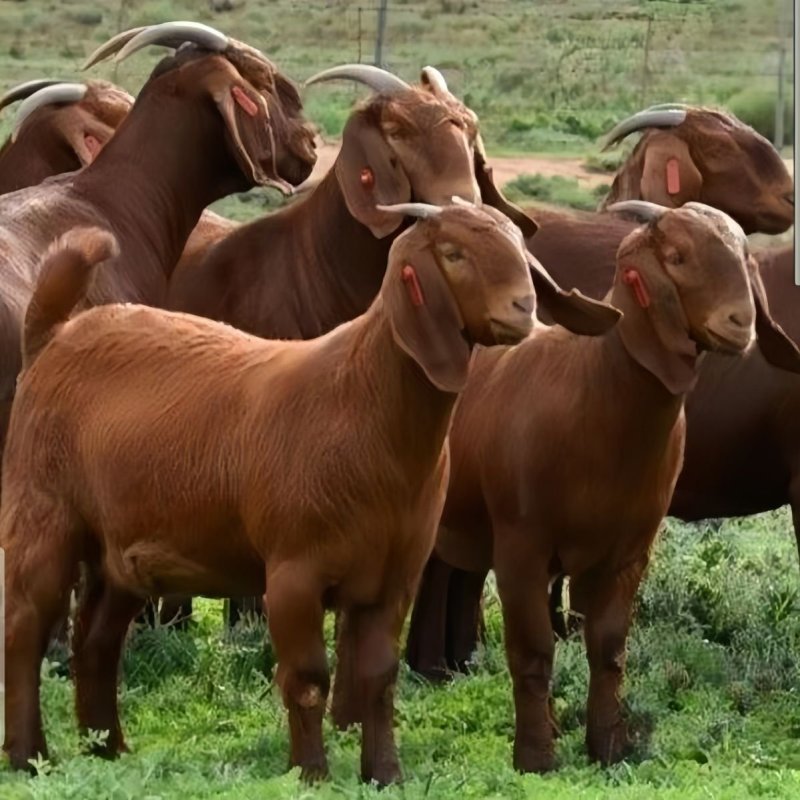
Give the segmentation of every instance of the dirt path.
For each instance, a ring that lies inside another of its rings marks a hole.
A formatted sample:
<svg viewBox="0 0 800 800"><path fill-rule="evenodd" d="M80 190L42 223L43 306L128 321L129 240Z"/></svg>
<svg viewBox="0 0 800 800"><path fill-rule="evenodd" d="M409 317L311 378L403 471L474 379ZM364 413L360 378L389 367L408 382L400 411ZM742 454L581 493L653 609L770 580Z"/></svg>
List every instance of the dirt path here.
<svg viewBox="0 0 800 800"><path fill-rule="evenodd" d="M610 183L611 176L587 172L584 168L582 159L562 158L557 156L539 157L516 156L514 157L491 157L490 162L494 172L495 184L501 186L523 173L575 178L589 189L601 183ZM335 143L324 143L318 147L318 162L306 184L316 183L326 173L333 163L339 150L339 142Z"/></svg>

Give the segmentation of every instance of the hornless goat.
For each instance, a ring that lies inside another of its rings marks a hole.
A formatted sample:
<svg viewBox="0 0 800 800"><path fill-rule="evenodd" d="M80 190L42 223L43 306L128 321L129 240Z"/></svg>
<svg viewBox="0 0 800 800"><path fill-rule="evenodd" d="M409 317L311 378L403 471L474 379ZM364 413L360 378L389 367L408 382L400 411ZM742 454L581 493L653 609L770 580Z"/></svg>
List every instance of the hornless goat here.
<svg viewBox="0 0 800 800"><path fill-rule="evenodd" d="M23 314L36 284L42 252L64 232L78 225L99 225L115 233L120 253L86 293L90 305L123 300L159 305L165 300L167 279L205 205L224 195L257 184L296 185L307 177L315 161L312 135L302 119L300 101L295 89L261 53L212 29L192 23L167 23L120 34L95 53L90 64L116 52L118 61L148 44L185 45L157 66L113 138L84 170L0 198L0 254L6 275L0 290L0 447L3 439L20 363L19 333Z"/></svg>
<svg viewBox="0 0 800 800"><path fill-rule="evenodd" d="M390 245L404 227L403 218L377 210L375 205L419 201L447 205L454 195L468 201L480 199L507 214L528 237L536 231L536 225L494 187L480 140L475 114L450 93L442 75L430 66L422 70L421 85L413 87L387 71L364 65L341 65L314 76L307 83L345 78L362 82L376 92L352 113L344 129L341 151L333 167L309 195L286 208L242 226L203 251L202 247L181 259L170 282L168 307L222 321L265 338L304 339L318 336L365 311L374 298L382 282ZM231 602L230 622L237 620L242 606L251 610L260 606L257 600ZM170 603L162 611L162 619L172 618L178 610ZM190 614L191 604L183 601L180 615ZM223 222L219 233L228 233Z"/></svg>
<svg viewBox="0 0 800 800"><path fill-rule="evenodd" d="M768 140L728 112L688 106L670 105L651 107L619 123L606 137L606 147L616 144L633 132L645 131L633 152L617 172L610 192L601 205L601 209L622 200L641 199L676 208L689 201L699 201L724 211L740 224L746 233L760 232L772 234L785 232L794 223L794 190L792 177L778 152Z"/></svg>
<svg viewBox="0 0 800 800"><path fill-rule="evenodd" d="M22 99L14 120L12 132L0 149L0 195L38 184L50 176L77 170L93 161L129 111L134 101L127 93L107 81L92 80L85 83L70 83L41 78L16 86L0 98L0 109Z"/></svg>
<svg viewBox="0 0 800 800"><path fill-rule="evenodd" d="M6 553L6 749L15 768L46 749L39 708L39 667L49 631L64 606L80 560L86 562L87 583L76 625L73 661L80 728L110 732L98 751L110 756L124 749L116 698L116 669L127 627L148 596L181 592L225 596L241 590L262 593L279 662L277 677L289 714L292 762L309 778L327 772L321 729L329 684L322 625L325 607L341 610L338 691L351 718L363 721L362 776L385 784L400 776L391 723L398 639L405 614L432 544L448 477L447 434L455 401L466 380L473 343L519 342L531 329L535 303L530 272L549 288L541 299L554 312L611 324L620 313L604 304L561 291L526 252L519 230L497 210L454 205L443 209L419 204L380 209L385 214L426 216L393 243L381 292L364 315L314 341L270 342L200 317L129 304L97 307L66 321L90 284L92 265L113 252L113 238L94 229L72 232L51 253L25 319L25 364L12 414L4 465L0 542Z"/></svg>
<svg viewBox="0 0 800 800"><path fill-rule="evenodd" d="M599 339L578 338L560 327L538 328L520 346L479 351L454 419L450 440L452 468L436 549L443 561L466 570L495 570L502 606L516 711L514 766L526 772L552 769L554 725L548 702L554 642L548 607L548 586L555 575L569 574L573 604L583 616L590 671L586 742L590 757L606 764L622 759L628 742L618 698L633 600L648 560L650 547L668 507L681 462L684 442L683 399L696 383L703 349L742 354L757 335L759 346L777 360L800 365L800 353L769 316L765 294L742 229L721 212L693 202L678 210L658 207L650 224L634 231L620 245L610 301L625 314L615 329ZM425 607L417 606L413 621L425 616Z"/></svg>

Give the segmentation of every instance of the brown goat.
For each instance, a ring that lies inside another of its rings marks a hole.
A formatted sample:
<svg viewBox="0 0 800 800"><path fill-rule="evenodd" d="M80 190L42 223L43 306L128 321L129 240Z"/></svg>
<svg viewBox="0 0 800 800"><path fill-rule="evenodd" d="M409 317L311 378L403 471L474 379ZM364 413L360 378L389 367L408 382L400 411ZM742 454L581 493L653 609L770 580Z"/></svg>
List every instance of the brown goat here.
<svg viewBox="0 0 800 800"><path fill-rule="evenodd" d="M107 81L92 80L84 84L67 83L50 80L35 80L12 88L0 100L0 110L16 100L23 100L14 122L13 132L0 148L0 195L38 184L50 176L77 170L91 162L111 137L132 106L134 98Z"/></svg>
<svg viewBox="0 0 800 800"><path fill-rule="evenodd" d="M473 343L518 342L531 328L535 301L528 269L542 269L526 252L519 231L499 212L455 205L447 208L399 206L397 212L429 215L395 241L380 294L365 315L309 342L270 342L198 317L133 305L100 306L66 321L88 287L92 263L108 254L113 240L92 230L72 233L52 254L25 318L25 370L14 406L4 464L0 540L6 554L6 743L12 766L24 768L36 753L46 754L39 707L39 667L50 627L63 607L79 561L86 562L88 588L78 615L73 661L80 727L110 732L99 752L112 756L124 748L116 700L117 665L127 626L149 595L179 592L226 596L238 591L266 592L264 602L279 661L277 677L289 715L292 762L309 778L327 772L321 728L329 682L322 628L323 610L333 606L342 612L337 683L343 707L363 722L362 776L385 784L400 775L391 726L398 639L404 617L432 543L448 476L447 432L457 395L466 381ZM542 301L571 315L617 319L618 311L559 289L542 275L551 288Z"/></svg>
<svg viewBox="0 0 800 800"><path fill-rule="evenodd" d="M686 441L683 466L667 513L685 521L759 513L791 503L799 553L800 549L800 432L795 421L800 413L800 377L775 354L754 348L736 361L714 353L706 354L696 387L686 401ZM408 659L412 667L435 681L446 677L448 670L464 670L477 646L483 576L454 569L433 555L427 567L421 589L420 613L408 636ZM623 239L637 227L635 223L605 214L570 214L536 209L539 230L526 244L560 284L574 287L590 297L605 298L614 278L616 253ZM794 283L794 247L755 251L772 316L795 342L800 342L800 289ZM561 613L563 578L557 578L552 587L553 630L560 636L566 635L565 619ZM540 318L552 323L545 309L540 309Z"/></svg>
<svg viewBox="0 0 800 800"><path fill-rule="evenodd" d="M297 91L262 54L207 27L181 23L168 23L140 31L126 32L101 49L93 61L121 49L118 59L148 44L193 42L157 66L113 138L84 170L0 198L0 254L6 275L0 291L0 446L3 439L19 366L19 334L21 317L33 291L43 251L64 232L78 225L99 225L113 232L119 244L119 254L94 283L87 296L90 304L125 300L160 305L165 301L167 279L204 207L215 199L258 183L297 184L307 177L315 161L312 134L303 121Z"/></svg>
<svg viewBox="0 0 800 800"><path fill-rule="evenodd" d="M641 199L676 208L689 201L699 201L724 211L740 224L746 233L760 232L772 234L785 232L794 223L794 190L792 178L778 152L769 141L728 112L687 106L659 106L643 111L620 123L607 135L607 147L620 141L634 131L645 130L633 152L618 171L609 194L601 205L601 209L622 200Z"/></svg>
<svg viewBox="0 0 800 800"><path fill-rule="evenodd" d="M628 741L618 698L633 600L648 559L649 550L669 503L681 463L684 438L683 396L696 384L702 349L740 354L757 332L760 347L800 363L800 354L769 318L764 293L741 229L717 210L693 202L677 210L661 209L653 223L626 236L619 249L611 302L625 313L617 327L599 339L580 339L558 327L539 329L517 348L496 348L478 353L454 420L450 438L452 469L436 550L446 562L465 570L495 569L502 606L516 711L514 766L526 772L553 768L553 725L548 702L554 642L548 609L548 587L553 576L569 574L574 607L583 614L590 671L586 742L590 757L607 764L622 758ZM423 617L425 608L415 607L414 620Z"/></svg>
<svg viewBox="0 0 800 800"><path fill-rule="evenodd" d="M493 185L478 134L476 115L449 92L442 76L429 66L422 71L421 85L414 88L390 73L363 65L343 65L319 74L310 80L351 79L364 82L377 92L352 113L344 129L342 147L334 166L307 196L288 207L229 232L223 221L217 228L221 240L202 251L202 233L195 237L201 246L182 258L170 282L168 307L229 323L240 329L266 338L303 339L319 336L364 311L374 299L383 279L389 248L405 224L401 218L378 211L374 206L415 200L439 204L450 203L453 195L472 202L480 198L510 216L528 236L535 232L535 224L502 196ZM256 600L231 602L230 622L237 620L241 608L257 609L261 604ZM163 608L162 618L173 618L177 610L172 603ZM182 602L180 615L190 614L190 602Z"/></svg>

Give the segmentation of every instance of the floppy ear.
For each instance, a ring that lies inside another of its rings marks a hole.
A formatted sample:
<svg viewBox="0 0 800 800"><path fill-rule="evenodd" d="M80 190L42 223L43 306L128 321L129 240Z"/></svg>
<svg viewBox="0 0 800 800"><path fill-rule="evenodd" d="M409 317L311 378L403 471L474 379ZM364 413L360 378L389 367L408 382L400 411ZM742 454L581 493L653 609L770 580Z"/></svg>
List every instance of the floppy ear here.
<svg viewBox="0 0 800 800"><path fill-rule="evenodd" d="M394 338L398 345L417 362L431 382L443 392L460 392L466 384L471 352L470 347L462 334L464 323L449 284L437 264L429 244L402 247L395 253L386 280L395 284L382 291Z"/></svg>
<svg viewBox="0 0 800 800"><path fill-rule="evenodd" d="M625 347L633 359L650 372L674 395L686 394L694 387L698 376L696 364L699 355L696 344L689 335L689 324L677 291L650 247L642 247L629 254L619 256L618 272L623 274L635 271L643 288L637 291L634 285L627 285L618 274L613 292L614 303L623 313L624 322L618 330Z"/></svg>
<svg viewBox="0 0 800 800"><path fill-rule="evenodd" d="M604 302L588 298L576 289L566 292L556 283L534 256L528 253L527 260L538 302L549 312L555 324L559 324L578 334L594 336L603 334L616 324L622 315L616 308Z"/></svg>
<svg viewBox="0 0 800 800"><path fill-rule="evenodd" d="M492 169L486 164L485 157L477 146L474 151L474 165L477 182L480 190L482 202L498 210L509 218L519 228L526 239L534 235L538 229L539 225L519 207L506 199L494 183Z"/></svg>
<svg viewBox="0 0 800 800"><path fill-rule="evenodd" d="M761 278L756 259L751 254L748 258L748 272L752 289L756 315L755 326L758 347L765 359L774 366L791 372L800 373L800 351L794 342L772 318L769 311L766 292Z"/></svg>
<svg viewBox="0 0 800 800"><path fill-rule="evenodd" d="M76 104L61 110L58 119L58 126L62 136L73 151L83 166L90 164L114 134L114 129L99 120L87 111Z"/></svg>
<svg viewBox="0 0 800 800"><path fill-rule="evenodd" d="M278 176L275 161L276 156L274 138L266 100L226 59L220 59L224 68L215 70L208 76L208 89L224 121L230 148L243 174L252 185L272 185L286 192L292 192L289 184ZM265 163L270 165L269 173L262 167Z"/></svg>
<svg viewBox="0 0 800 800"><path fill-rule="evenodd" d="M396 214L388 214L375 209L376 205L392 205L409 201L411 197L411 187L406 175L377 125L369 121L364 113L357 112L351 116L344 129L341 151L335 165L336 174L349 211L354 218L369 228L376 238L383 238L394 232L403 223L403 218Z"/></svg>
<svg viewBox="0 0 800 800"><path fill-rule="evenodd" d="M669 207L678 207L687 202L700 200L702 184L702 177L690 154L688 146L674 133L664 131L651 134L647 141L640 185L641 197L646 200Z"/></svg>

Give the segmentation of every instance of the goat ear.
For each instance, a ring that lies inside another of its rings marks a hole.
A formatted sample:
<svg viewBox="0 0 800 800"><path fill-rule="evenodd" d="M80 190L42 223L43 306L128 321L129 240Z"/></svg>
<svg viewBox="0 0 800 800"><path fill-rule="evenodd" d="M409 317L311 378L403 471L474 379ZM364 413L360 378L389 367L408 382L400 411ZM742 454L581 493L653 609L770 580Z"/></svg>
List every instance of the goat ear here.
<svg viewBox="0 0 800 800"><path fill-rule="evenodd" d="M615 325L621 316L620 311L607 303L589 298L576 289L566 292L557 284L536 258L528 253L528 264L538 301L549 313L555 324L559 324L578 334L594 336L603 334Z"/></svg>
<svg viewBox="0 0 800 800"><path fill-rule="evenodd" d="M464 322L448 282L437 264L429 245L416 247L403 247L387 274L386 280L394 283L383 295L395 340L401 349L414 359L431 382L442 391L459 392L464 388L467 379L471 350L462 333Z"/></svg>
<svg viewBox="0 0 800 800"><path fill-rule="evenodd" d="M85 110L76 105L69 108L63 109L58 123L61 134L75 154L82 165L85 166L91 163L114 134L114 129L102 122Z"/></svg>
<svg viewBox="0 0 800 800"><path fill-rule="evenodd" d="M287 192L288 184L277 175L275 143L266 100L228 61L222 59L222 68L214 70L209 77L208 89L224 121L231 150L243 174L252 185L273 185ZM269 175L263 164L270 164Z"/></svg>
<svg viewBox="0 0 800 800"><path fill-rule="evenodd" d="M687 202L700 200L702 184L702 177L690 154L688 146L672 132L660 132L653 135L647 140L640 187L641 195L643 199L669 207L678 207Z"/></svg>
<svg viewBox="0 0 800 800"><path fill-rule="evenodd" d="M641 283L638 292L633 285L625 285L618 274L613 292L614 303L623 313L624 323L619 326L619 333L625 347L631 357L652 374L674 395L685 394L693 388L697 380L696 362L699 354L695 343L689 335L689 324L677 291L650 248L640 248L631 254L619 257L618 271L635 270Z"/></svg>
<svg viewBox="0 0 800 800"><path fill-rule="evenodd" d="M480 190L482 202L498 210L509 218L519 228L526 239L534 235L538 229L539 225L519 207L507 200L494 183L492 170L487 164L483 154L477 146L474 151L474 165L477 182Z"/></svg>
<svg viewBox="0 0 800 800"><path fill-rule="evenodd" d="M354 113L344 128L341 151L335 165L336 175L342 190L348 210L354 218L369 228L376 238L383 238L394 232L403 222L402 216L376 210L375 205L392 205L409 201L411 197L411 187L407 177L377 125L369 121L364 113Z"/></svg>
<svg viewBox="0 0 800 800"><path fill-rule="evenodd" d="M800 374L800 351L794 342L771 316L769 310L766 292L759 271L757 261L753 256L748 256L748 271L753 294L756 315L755 326L758 347L766 361L779 368Z"/></svg>

